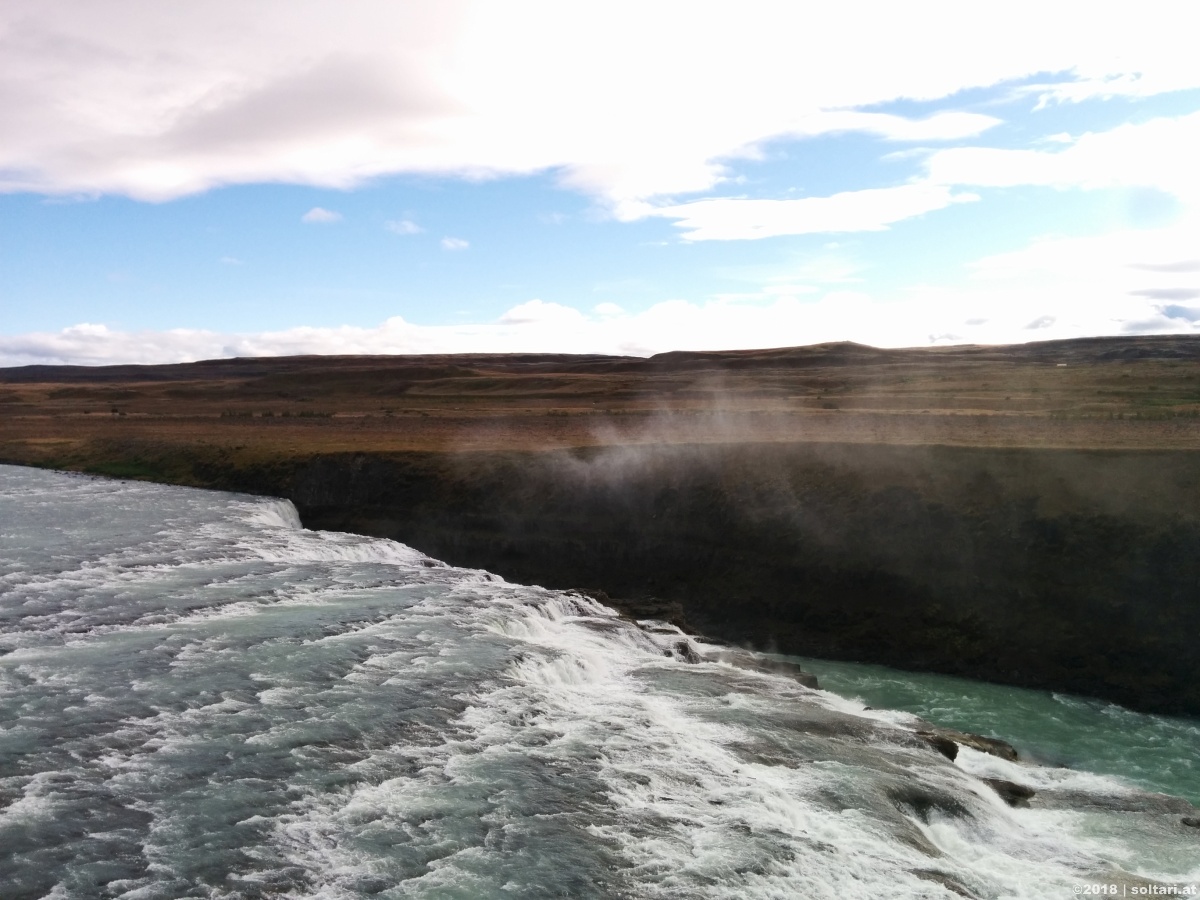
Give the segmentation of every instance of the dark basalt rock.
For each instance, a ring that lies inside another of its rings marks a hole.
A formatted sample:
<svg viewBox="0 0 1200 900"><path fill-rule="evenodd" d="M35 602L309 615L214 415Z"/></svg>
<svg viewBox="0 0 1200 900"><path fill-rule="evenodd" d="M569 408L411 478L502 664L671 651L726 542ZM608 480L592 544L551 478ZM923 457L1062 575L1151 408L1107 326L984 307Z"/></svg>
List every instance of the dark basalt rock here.
<svg viewBox="0 0 1200 900"><path fill-rule="evenodd" d="M690 641L682 640L675 643L673 649L676 657L690 664L697 664L701 662L701 658Z"/></svg>
<svg viewBox="0 0 1200 900"><path fill-rule="evenodd" d="M973 893L956 879L949 874L933 870L913 870L912 874L923 880L935 883L962 897L977 898L978 895Z"/></svg>
<svg viewBox="0 0 1200 900"><path fill-rule="evenodd" d="M935 728L927 731L918 731L919 735L932 743L933 739L948 740L957 745L964 746L1010 761L1016 761L1020 758L1017 750L1010 744L1003 740L949 729ZM957 746L953 755L949 758L954 759L957 755Z"/></svg>
<svg viewBox="0 0 1200 900"><path fill-rule="evenodd" d="M992 788L1010 806L1021 806L1028 805L1028 801L1037 794L1033 789L1007 780L994 778L981 779Z"/></svg>
<svg viewBox="0 0 1200 900"><path fill-rule="evenodd" d="M1046 788L1038 793L1038 807L1047 809L1103 810L1109 812L1144 814L1156 817L1172 816L1195 817L1198 810L1186 799L1161 793L1135 790L1108 795L1097 794L1084 791Z"/></svg>
<svg viewBox="0 0 1200 900"><path fill-rule="evenodd" d="M936 750L951 761L957 758L959 745L953 740L941 734L925 731L918 731L917 734L921 737Z"/></svg>
<svg viewBox="0 0 1200 900"><path fill-rule="evenodd" d="M1186 826L1194 828L1200 828L1200 817L1192 817L1190 816L1181 818L1181 823Z"/></svg>
<svg viewBox="0 0 1200 900"><path fill-rule="evenodd" d="M666 622L687 633L696 633L686 620L683 604L676 600L664 600L656 597L612 598L605 591L597 589L587 589L580 592L615 610L624 617L633 621L646 620L654 620Z"/></svg>
<svg viewBox="0 0 1200 900"><path fill-rule="evenodd" d="M910 812L923 822L928 823L932 812L955 818L970 818L970 813L960 800L950 794L937 791L915 783L895 787L888 792L889 799L899 808Z"/></svg>
<svg viewBox="0 0 1200 900"><path fill-rule="evenodd" d="M803 686L816 690L820 688L817 677L791 662L765 658L739 648L723 648L706 656L709 661L722 662L747 670L771 674L787 676Z"/></svg>
<svg viewBox="0 0 1200 900"><path fill-rule="evenodd" d="M1194 586L1200 581L1200 453L1179 451L1082 451L862 444L728 444L648 445L545 451L329 455L208 474L208 484L292 498L306 526L392 537L450 563L492 570L511 580L563 589L594 585L631 619L659 619L740 645L798 655L869 662L1099 697L1150 712L1200 714L1200 663L1189 642L1200 629Z"/></svg>

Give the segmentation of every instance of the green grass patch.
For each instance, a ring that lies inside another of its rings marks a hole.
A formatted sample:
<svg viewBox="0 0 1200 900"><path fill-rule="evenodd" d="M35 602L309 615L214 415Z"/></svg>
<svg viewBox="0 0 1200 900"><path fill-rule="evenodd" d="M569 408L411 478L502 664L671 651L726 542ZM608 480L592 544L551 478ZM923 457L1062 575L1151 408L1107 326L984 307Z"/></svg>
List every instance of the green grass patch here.
<svg viewBox="0 0 1200 900"><path fill-rule="evenodd" d="M141 461L114 461L112 462L100 462L89 465L83 470L87 473L129 479L151 479L162 478L164 474L161 469Z"/></svg>

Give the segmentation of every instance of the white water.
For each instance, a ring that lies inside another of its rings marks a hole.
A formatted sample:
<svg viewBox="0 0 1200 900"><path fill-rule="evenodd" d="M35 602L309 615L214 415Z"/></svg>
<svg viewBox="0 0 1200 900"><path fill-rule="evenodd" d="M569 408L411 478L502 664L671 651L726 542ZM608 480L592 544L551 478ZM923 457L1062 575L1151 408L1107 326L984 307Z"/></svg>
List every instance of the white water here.
<svg viewBox="0 0 1200 900"><path fill-rule="evenodd" d="M1191 884L1200 880L1200 835L1180 823L1181 807L1108 775L1010 764L966 749L953 764L913 735L914 719L720 662L687 663L674 648L686 637L667 627L639 629L587 598L507 583L489 573L447 567L395 542L303 530L286 502L0 467L0 897L535 897L890 898L979 897L1065 897L1084 882ZM1040 790L1031 808L1011 809L977 775L1005 777Z"/></svg>

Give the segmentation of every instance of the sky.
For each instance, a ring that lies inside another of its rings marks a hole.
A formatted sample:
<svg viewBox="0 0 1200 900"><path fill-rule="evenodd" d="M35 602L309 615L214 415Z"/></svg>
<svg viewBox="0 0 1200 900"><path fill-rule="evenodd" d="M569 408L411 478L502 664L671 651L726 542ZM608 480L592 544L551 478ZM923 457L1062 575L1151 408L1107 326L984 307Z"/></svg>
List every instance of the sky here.
<svg viewBox="0 0 1200 900"><path fill-rule="evenodd" d="M1187 4L783 2L273 0L164 3L159 0L6 0L0 7L0 365L178 362L219 357L332 353L556 352L643 355L672 350L778 347L841 340L893 347L1200 331L1200 62Z"/></svg>

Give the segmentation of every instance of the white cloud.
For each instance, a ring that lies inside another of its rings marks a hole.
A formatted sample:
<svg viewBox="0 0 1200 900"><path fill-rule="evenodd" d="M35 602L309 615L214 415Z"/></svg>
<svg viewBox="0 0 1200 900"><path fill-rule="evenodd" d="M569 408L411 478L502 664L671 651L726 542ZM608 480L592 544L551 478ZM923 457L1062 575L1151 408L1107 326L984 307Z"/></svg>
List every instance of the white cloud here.
<svg viewBox="0 0 1200 900"><path fill-rule="evenodd" d="M1196 235L1200 233L1200 218L1186 218L1167 227L1152 229L1127 229L1100 235L1069 238L1045 238L1015 252L993 255L974 264L973 278L965 293L983 303L999 306L1001 297L1020 298L1032 324L1051 314L1057 318L1045 327L1056 336L1075 336L1079 334L1144 333L1200 333L1200 322L1189 313L1200 296L1200 267L1196 266Z"/></svg>
<svg viewBox="0 0 1200 900"><path fill-rule="evenodd" d="M1158 189L1192 202L1200 203L1200 168L1194 163L1200 150L1200 112L1173 118L1163 117L1140 123L1125 124L1104 132L1088 133L1071 140L1064 149L1052 151L968 147L944 149L931 154L926 164L930 179L937 184L991 187L1034 186L1087 189L1140 186Z"/></svg>
<svg viewBox="0 0 1200 900"><path fill-rule="evenodd" d="M425 173L480 177L548 171L618 209L636 201L711 188L727 175L724 163L771 139L851 129L897 140L931 141L976 135L991 124L987 117L946 111L918 120L860 110L895 99L937 100L967 89L1043 76L1037 92L1051 102L1114 94L1143 95L1200 86L1200 64L1179 2L1139 3L1137 16L1098 15L1090 4L1013 2L987 18L984 41L977 8L951 2L798 4L745 0L737 5L689 0L584 2L457 0L422 5L363 0L351 16L335 4L222 0L182 5L140 0L7 0L0 8L0 118L7 124L0 148L0 190L68 195L116 193L157 202L227 184L270 182L349 188L388 173Z"/></svg>
<svg viewBox="0 0 1200 900"><path fill-rule="evenodd" d="M0 365L49 364L70 364L93 365L121 363L147 364L169 362L183 362L227 356L220 335L206 331L190 330L127 332L114 331L101 324L81 323L53 333L36 333L12 336L0 336Z"/></svg>
<svg viewBox="0 0 1200 900"><path fill-rule="evenodd" d="M415 235L423 232L423 229L413 221L405 219L406 220L390 220L384 223L384 227L391 232L400 235Z"/></svg>
<svg viewBox="0 0 1200 900"><path fill-rule="evenodd" d="M538 299L533 299L510 309L498 321L503 325L576 325L584 320L583 314L574 308L555 303L548 303Z"/></svg>
<svg viewBox="0 0 1200 900"><path fill-rule="evenodd" d="M848 110L822 111L804 118L792 131L791 135L804 137L844 132L859 132L873 134L891 141L946 141L974 137L999 124L1002 120L982 114L959 112L947 112L937 113L924 119L909 119L898 115Z"/></svg>
<svg viewBox="0 0 1200 900"><path fill-rule="evenodd" d="M314 207L304 214L301 218L302 222L308 224L323 224L334 223L342 221L343 217L340 213L319 207Z"/></svg>
<svg viewBox="0 0 1200 900"><path fill-rule="evenodd" d="M748 281L748 292L698 304L675 300L635 314L605 303L588 314L542 300L520 305L496 322L429 329L394 320L377 328L299 329L248 336L199 331L124 333L86 324L52 334L0 337L0 353L7 360L154 361L259 352L411 352L434 349L638 350L769 345L846 337L888 345L949 340L1028 340L1027 324L1041 321L1036 337L1107 333L1123 329L1191 329L1198 226L1200 113L1125 125L1102 133L1053 135L1029 149L903 147L902 152L927 164L927 178L908 184L799 199L713 198L678 203L676 196L729 184L735 161L767 154L770 141L853 131L897 143L960 141L985 135L997 119L954 109L963 90L1039 79L1034 87L1012 88L1048 105L1106 96L1141 97L1200 86L1200 61L1179 1L1140 3L1137 16L1103 16L1086 4L1013 2L988 20L982 41L978 9L954 2L798 4L745 0L736 6L693 0L583 2L455 0L423 5L361 0L352 16L332 4L220 0L170 6L150 0L8 0L0 6L0 192L31 191L68 197L112 193L159 202L229 184L282 183L351 188L395 172L485 178L550 171L564 186L590 194L620 219L666 218L690 241L881 230L999 187L1126 190L1131 202L1157 191L1178 201L1173 228L1070 241L1050 238L979 262L963 285L923 285L897 297L828 290L856 280L857 266L834 257ZM917 118L869 110L894 100L941 101L942 110ZM421 226L406 218L383 225L396 234L417 234ZM316 207L302 221L338 222L340 214ZM443 249L467 249L468 241L446 235Z"/></svg>
<svg viewBox="0 0 1200 900"><path fill-rule="evenodd" d="M1010 290L1022 279L1033 277L1040 279L1057 278L1064 284L1081 285L1086 291L1095 292L1103 286L1123 292L1160 287L1200 284L1200 270L1196 258L1200 222L1189 219L1158 229L1123 230L1092 236L1042 238L1019 250L983 258L972 265L976 282L1003 284Z"/></svg>
<svg viewBox="0 0 1200 900"><path fill-rule="evenodd" d="M1003 342L1123 333L1200 333L1199 323L1188 313L1195 298L1200 298L1200 266L1196 266L1196 234L1200 233L1200 220L1188 217L1163 228L1127 229L1083 237L1046 237L1016 251L984 257L970 267L970 278L959 284L915 287L905 292L901 304L916 321L947 322L957 315L971 328L958 331L972 341Z"/></svg>
<svg viewBox="0 0 1200 900"><path fill-rule="evenodd" d="M1165 117L1080 136L1054 135L1054 143L1066 146L1053 151L978 147L957 147L929 153L925 162L928 179L896 187L849 191L831 196L790 199L707 198L658 208L644 201L623 207L626 218L659 217L676 219L686 240L739 240L787 235L884 230L893 223L962 202L980 200L979 195L954 188L1040 186L1060 189L1143 188L1161 191L1200 209L1200 168L1193 162L1200 149L1200 112L1174 118ZM1139 205L1139 198L1131 195L1131 205ZM850 121L864 114L848 114Z"/></svg>
<svg viewBox="0 0 1200 900"><path fill-rule="evenodd" d="M648 215L677 219L676 225L684 230L683 238L692 241L754 239L783 235L886 230L890 224L959 203L977 200L977 195L963 192L955 194L945 186L918 183L896 187L845 192L831 196L783 200L732 198L713 198L653 209Z"/></svg>
<svg viewBox="0 0 1200 900"><path fill-rule="evenodd" d="M818 295L781 294L750 303L743 298L696 303L673 299L633 314L606 302L588 314L562 304L533 299L514 307L493 322L422 326L394 317L375 327L298 328L253 334L231 334L194 330L120 332L95 324L77 325L58 332L0 337L0 365L43 363L92 364L183 362L218 357L312 354L390 354L512 352L648 354L670 350L760 348L849 340L880 346L919 346L959 342L1006 343L1119 333L1200 333L1200 302L1169 302L1136 294L1129 286L1175 285L1200 292L1200 276L1193 272L1180 281L1177 273L1137 270L1116 260L1093 281L1064 292L1060 283L1027 281L1010 259L1007 279L978 278L972 285L913 288L902 297L880 298L861 291L837 290ZM1138 273L1106 289L1101 282L1119 271ZM1036 271L1036 252L1027 262Z"/></svg>

